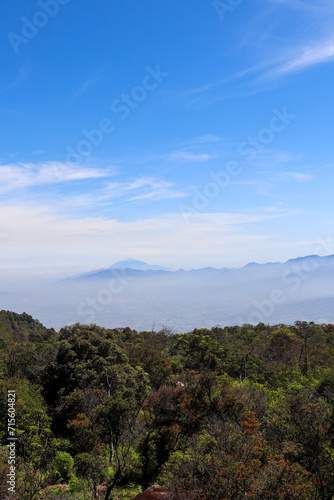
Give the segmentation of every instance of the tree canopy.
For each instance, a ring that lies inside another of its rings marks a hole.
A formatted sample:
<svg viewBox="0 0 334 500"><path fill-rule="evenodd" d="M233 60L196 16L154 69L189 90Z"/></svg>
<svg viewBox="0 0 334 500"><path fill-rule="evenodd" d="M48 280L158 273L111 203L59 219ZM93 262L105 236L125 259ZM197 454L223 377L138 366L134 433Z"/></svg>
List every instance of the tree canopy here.
<svg viewBox="0 0 334 500"><path fill-rule="evenodd" d="M141 490L158 483L168 491L171 499L214 500L269 499L332 500L334 492L334 326L302 322L291 325L248 325L202 329L176 334L165 329L158 332L139 332L126 328L107 329L94 325L77 324L65 327L59 333L47 329L29 316L1 312L0 317L0 408L3 418L0 427L2 465L0 471L0 498L7 498L8 455L7 400L8 390L15 391L16 431L16 499L95 498L132 500Z"/></svg>

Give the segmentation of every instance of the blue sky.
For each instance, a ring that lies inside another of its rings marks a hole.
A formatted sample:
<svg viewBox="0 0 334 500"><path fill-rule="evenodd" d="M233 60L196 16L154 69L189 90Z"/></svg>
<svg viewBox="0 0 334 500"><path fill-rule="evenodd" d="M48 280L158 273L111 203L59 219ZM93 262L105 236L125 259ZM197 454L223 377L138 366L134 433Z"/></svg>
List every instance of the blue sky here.
<svg viewBox="0 0 334 500"><path fill-rule="evenodd" d="M46 0L25 2L13 0L2 8L0 100L1 127L0 164L0 228L1 270L75 271L110 265L120 259L131 257L176 268L241 266L249 262L283 261L293 257L315 253L319 240L334 242L332 189L334 177L333 135L334 11L333 1L273 0L233 1L123 0L93 2L86 0Z"/></svg>

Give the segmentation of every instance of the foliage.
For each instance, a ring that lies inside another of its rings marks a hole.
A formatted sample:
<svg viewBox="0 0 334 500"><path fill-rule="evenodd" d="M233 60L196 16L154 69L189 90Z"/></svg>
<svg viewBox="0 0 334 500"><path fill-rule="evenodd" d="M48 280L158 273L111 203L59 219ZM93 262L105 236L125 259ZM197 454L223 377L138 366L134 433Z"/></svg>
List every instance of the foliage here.
<svg viewBox="0 0 334 500"><path fill-rule="evenodd" d="M73 470L74 461L72 457L69 453L60 451L57 451L55 457L54 461L56 468L56 469L60 476L61 480L65 480L65 481L70 479L72 470Z"/></svg>
<svg viewBox="0 0 334 500"><path fill-rule="evenodd" d="M334 496L334 326L302 322L292 325L215 327L175 335L167 330L137 333L129 328L106 329L95 325L73 325L64 328L57 334L29 316L1 311L0 319L0 413L7 415L7 390L16 390L16 498L29 499L74 498L133 499L140 490L158 482L167 488L174 499L211 500L243 500L247 499L278 500L331 500ZM6 498L6 476L8 469L7 427L5 417L0 424L0 498Z"/></svg>

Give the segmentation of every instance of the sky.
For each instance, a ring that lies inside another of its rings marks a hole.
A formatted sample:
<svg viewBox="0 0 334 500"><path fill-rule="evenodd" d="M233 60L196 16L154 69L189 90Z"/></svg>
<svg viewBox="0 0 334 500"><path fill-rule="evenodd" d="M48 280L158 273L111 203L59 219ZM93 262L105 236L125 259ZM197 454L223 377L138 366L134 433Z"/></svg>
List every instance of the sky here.
<svg viewBox="0 0 334 500"><path fill-rule="evenodd" d="M2 5L0 49L1 71L0 82L0 273L35 272L46 273L75 272L104 267L127 257L174 268L239 267L250 262L281 261L315 253L321 240L334 245L333 204L334 158L333 154L334 106L334 5L332 0L214 0L158 0L79 0L13 0Z"/></svg>

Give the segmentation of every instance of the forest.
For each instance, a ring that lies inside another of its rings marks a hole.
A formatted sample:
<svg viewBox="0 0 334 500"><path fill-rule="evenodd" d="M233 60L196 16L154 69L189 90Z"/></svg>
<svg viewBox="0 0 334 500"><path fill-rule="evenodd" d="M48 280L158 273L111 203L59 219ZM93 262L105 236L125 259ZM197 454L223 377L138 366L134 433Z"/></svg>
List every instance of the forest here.
<svg viewBox="0 0 334 500"><path fill-rule="evenodd" d="M175 333L166 327L159 331L136 331L129 328L103 328L96 325L76 324L62 328L59 332L47 328L27 314L0 311L0 456L0 499L36 500L95 499L132 500L136 498L162 498L174 500L214 500L269 499L332 500L334 496L334 325L300 321L293 324L225 326ZM153 485L161 485L162 496L145 496L139 494ZM15 488L8 490L15 475Z"/></svg>

